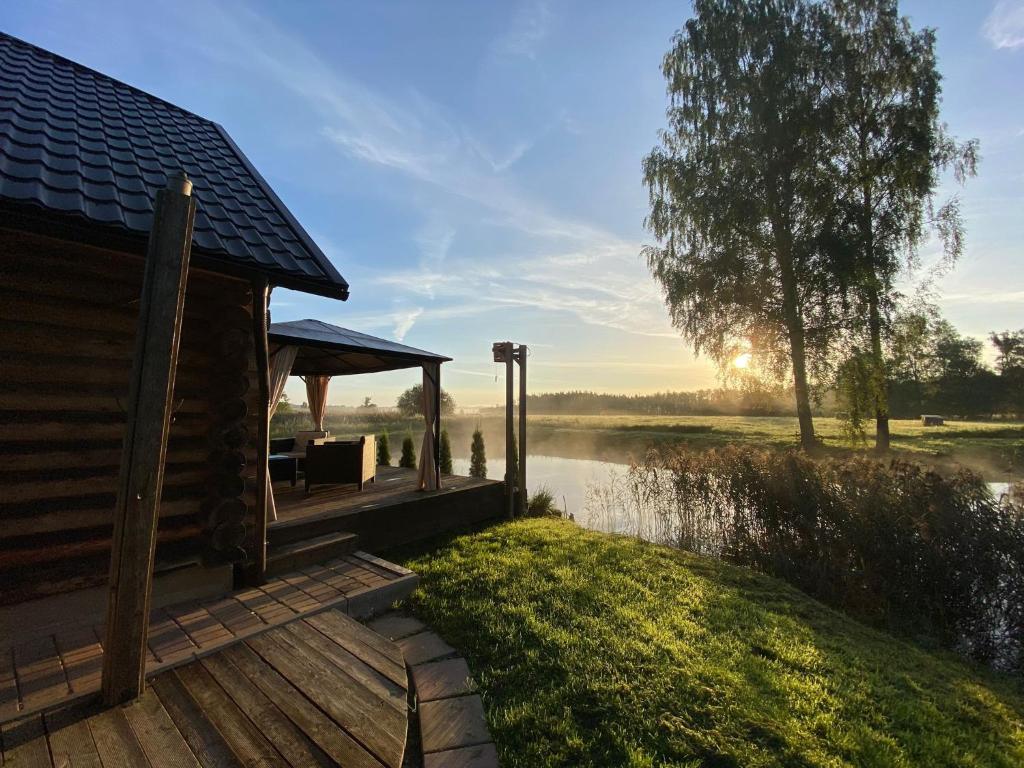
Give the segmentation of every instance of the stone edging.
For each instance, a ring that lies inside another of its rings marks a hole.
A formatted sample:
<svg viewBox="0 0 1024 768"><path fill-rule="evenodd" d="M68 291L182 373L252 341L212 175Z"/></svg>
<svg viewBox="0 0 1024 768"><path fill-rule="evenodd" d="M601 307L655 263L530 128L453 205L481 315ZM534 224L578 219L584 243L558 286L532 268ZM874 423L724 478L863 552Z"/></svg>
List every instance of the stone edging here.
<svg viewBox="0 0 1024 768"><path fill-rule="evenodd" d="M498 768L497 754L486 723L482 704L466 661L448 644L419 620L400 612L390 612L368 622L368 627L379 634L392 640L402 649L410 675L411 689L415 690L415 705L418 715L424 768Z"/></svg>

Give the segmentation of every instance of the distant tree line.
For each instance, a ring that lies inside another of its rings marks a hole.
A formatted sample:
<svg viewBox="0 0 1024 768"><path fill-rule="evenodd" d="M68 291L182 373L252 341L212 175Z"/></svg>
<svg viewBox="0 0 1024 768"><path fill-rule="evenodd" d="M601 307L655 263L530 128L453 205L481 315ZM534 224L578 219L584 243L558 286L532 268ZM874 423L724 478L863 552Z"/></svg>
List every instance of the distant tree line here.
<svg viewBox="0 0 1024 768"><path fill-rule="evenodd" d="M984 341L961 334L932 307L899 315L893 321L886 353L889 362L887 392L888 410L893 418L917 418L927 413L966 418L1024 418L1024 330L992 332L987 339L997 353L994 369L983 361ZM741 388L711 388L692 391L670 391L641 395L611 394L588 391L567 391L529 395L527 402L530 414L612 415L627 414L654 416L698 415L736 415L759 416L793 415L795 411L792 390L748 383ZM859 369L846 365L840 371L834 388L820 392L812 404L817 415L840 415L849 421L860 438L868 421L875 417L875 399L863 395L872 391L856 381L848 385L848 377L870 376L870 364Z"/></svg>
<svg viewBox="0 0 1024 768"><path fill-rule="evenodd" d="M792 395L784 390L761 389L744 391L720 388L691 391L670 391L639 395L609 394L586 391L570 391L527 395L528 412L532 414L572 414L577 415L632 414L655 416L698 415L789 415L793 413Z"/></svg>
<svg viewBox="0 0 1024 768"><path fill-rule="evenodd" d="M923 413L935 413L947 416L974 417L1024 417L1024 329L990 334L988 340L996 350L995 369L988 367L982 360L983 341L962 335L950 323L934 313L915 312L897 316L892 324L888 353L888 389L889 411L896 417L916 417Z"/></svg>

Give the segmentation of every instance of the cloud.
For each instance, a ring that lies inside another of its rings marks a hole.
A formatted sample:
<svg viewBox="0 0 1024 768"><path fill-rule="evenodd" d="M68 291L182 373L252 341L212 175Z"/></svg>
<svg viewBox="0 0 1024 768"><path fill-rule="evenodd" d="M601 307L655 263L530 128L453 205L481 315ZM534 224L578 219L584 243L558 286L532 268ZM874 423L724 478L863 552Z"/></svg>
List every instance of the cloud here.
<svg viewBox="0 0 1024 768"><path fill-rule="evenodd" d="M517 188L503 172L525 155L532 146L528 139L514 140L506 151L496 151L443 108L415 91L383 92L369 88L346 73L327 66L314 51L301 40L244 6L211 5L199 15L203 22L190 44L234 67L249 67L257 80L292 92L308 106L314 126L320 120L319 134L347 157L401 174L430 188L431 210L414 238L420 255L413 266L376 271L362 279L391 289L399 306L414 305L416 309L401 308L388 315L359 318L348 315L343 325L391 329L401 339L416 323L516 307L531 310L530 314L562 314L588 324L644 336L678 336L669 324L659 291L638 258L641 242L623 238L595 224L563 214ZM552 15L543 3L522 5L509 30L495 45L507 53L531 57L547 34ZM456 254L457 233L453 216L473 227L478 237L481 226L490 245L485 254Z"/></svg>
<svg viewBox="0 0 1024 768"><path fill-rule="evenodd" d="M423 307L417 307L407 311L398 313L395 317L393 330L392 332L396 340L400 342L404 340L405 335L409 332L418 318L423 314Z"/></svg>
<svg viewBox="0 0 1024 768"><path fill-rule="evenodd" d="M956 304L977 304L981 305L995 303L1024 303L1024 291L992 291L982 290L975 293L967 292L941 294L940 298L943 303Z"/></svg>
<svg viewBox="0 0 1024 768"><path fill-rule="evenodd" d="M538 0L521 5L513 16L511 25L507 32L494 42L492 49L496 55L527 58L531 60L535 60L541 44L549 34L552 18L552 12L545 2Z"/></svg>
<svg viewBox="0 0 1024 768"><path fill-rule="evenodd" d="M1008 48L1013 49L1024 46L1024 0L999 0L985 21L983 27L983 32L986 37L996 49Z"/></svg>

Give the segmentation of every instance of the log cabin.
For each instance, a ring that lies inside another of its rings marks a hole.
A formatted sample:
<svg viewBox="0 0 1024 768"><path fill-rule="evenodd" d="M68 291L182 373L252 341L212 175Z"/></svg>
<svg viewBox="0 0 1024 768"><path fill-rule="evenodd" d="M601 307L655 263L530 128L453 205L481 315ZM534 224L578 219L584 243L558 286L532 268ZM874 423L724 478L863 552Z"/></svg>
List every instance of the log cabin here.
<svg viewBox="0 0 1024 768"><path fill-rule="evenodd" d="M105 584L109 572L114 508L147 240L152 226L155 196L171 175L183 171L191 181L196 205L157 533L156 576L172 584L184 574L213 593L227 589L260 563L266 500L259 467L266 466L268 294L275 285L344 301L349 285L220 125L102 74L0 32L0 606Z"/></svg>

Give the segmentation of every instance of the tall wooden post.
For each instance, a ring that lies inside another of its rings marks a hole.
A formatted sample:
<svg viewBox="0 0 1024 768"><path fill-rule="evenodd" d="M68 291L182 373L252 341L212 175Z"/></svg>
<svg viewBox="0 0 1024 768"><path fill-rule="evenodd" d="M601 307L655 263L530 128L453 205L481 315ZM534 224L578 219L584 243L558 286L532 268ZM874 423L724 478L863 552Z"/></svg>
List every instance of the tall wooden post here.
<svg viewBox="0 0 1024 768"><path fill-rule="evenodd" d="M439 362L436 367L437 375L435 394L435 412L436 416L433 428L434 431L433 438L436 489L441 490L440 448L441 422L441 406L442 402L441 391L441 381L440 377L441 365Z"/></svg>
<svg viewBox="0 0 1024 768"><path fill-rule="evenodd" d="M267 558L267 540L270 484L269 475L269 441L270 373L268 338L267 333L269 322L268 312L269 288L267 281L263 280L253 284L253 330L255 339L255 353L258 373L259 405L256 452L257 476L256 480L257 496L254 537L255 545L255 567L257 584L265 581Z"/></svg>
<svg viewBox="0 0 1024 768"><path fill-rule="evenodd" d="M147 253L131 375L114 520L107 619L102 672L102 696L108 706L141 696L144 684L147 636L158 520L192 234L195 207L191 183L183 173L169 178L167 188L158 192Z"/></svg>
<svg viewBox="0 0 1024 768"><path fill-rule="evenodd" d="M511 474L512 460L514 449L514 432L513 411L514 385L513 381L514 367L511 342L505 342L506 384L506 465L505 478L507 498L507 512L509 519L513 519L515 514L515 492L514 479Z"/></svg>
<svg viewBox="0 0 1024 768"><path fill-rule="evenodd" d="M527 505L526 463L527 449L527 426L526 422L527 414L526 406L527 392L527 362L528 350L526 345L519 344L516 357L519 364L519 459L518 464L519 510L520 514L524 513Z"/></svg>
<svg viewBox="0 0 1024 768"><path fill-rule="evenodd" d="M506 369L506 413L505 417L506 439L506 448L505 452L506 462L505 478L507 507L507 514L510 520L514 517L515 503L515 492L511 476L511 466L514 436L513 429L513 345L510 341L492 343L492 350L494 363L505 363Z"/></svg>

